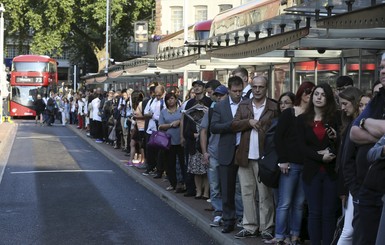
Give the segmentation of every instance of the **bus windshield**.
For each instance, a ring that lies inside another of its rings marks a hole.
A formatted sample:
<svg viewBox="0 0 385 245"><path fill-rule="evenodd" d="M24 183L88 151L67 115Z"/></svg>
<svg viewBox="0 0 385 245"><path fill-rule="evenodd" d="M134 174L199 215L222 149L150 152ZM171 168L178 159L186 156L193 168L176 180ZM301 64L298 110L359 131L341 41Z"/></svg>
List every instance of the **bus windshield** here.
<svg viewBox="0 0 385 245"><path fill-rule="evenodd" d="M13 101L24 106L31 107L33 106L33 102L37 100L37 94L40 94L42 98L46 96L48 87L36 86L13 86L12 89L12 101Z"/></svg>
<svg viewBox="0 0 385 245"><path fill-rule="evenodd" d="M49 72L47 64L49 63L41 62L14 62L13 65L13 71L20 72L34 71L37 72Z"/></svg>

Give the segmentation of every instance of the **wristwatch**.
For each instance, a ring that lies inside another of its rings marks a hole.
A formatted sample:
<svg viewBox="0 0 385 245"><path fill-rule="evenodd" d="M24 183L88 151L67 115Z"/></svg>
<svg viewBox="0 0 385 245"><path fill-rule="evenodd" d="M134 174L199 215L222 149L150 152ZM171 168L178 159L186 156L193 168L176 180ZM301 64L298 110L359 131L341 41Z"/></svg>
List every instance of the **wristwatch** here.
<svg viewBox="0 0 385 245"><path fill-rule="evenodd" d="M358 128L365 129L365 124L366 118L362 118L360 121L359 126L360 127Z"/></svg>

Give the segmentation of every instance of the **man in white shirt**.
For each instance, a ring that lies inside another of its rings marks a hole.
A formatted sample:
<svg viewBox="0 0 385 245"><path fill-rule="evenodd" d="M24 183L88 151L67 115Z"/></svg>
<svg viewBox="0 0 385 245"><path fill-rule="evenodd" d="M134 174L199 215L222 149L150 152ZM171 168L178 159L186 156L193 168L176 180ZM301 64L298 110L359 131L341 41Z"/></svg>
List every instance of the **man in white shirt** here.
<svg viewBox="0 0 385 245"><path fill-rule="evenodd" d="M158 122L161 110L166 107L163 97L165 91L164 86L158 85L155 89L155 98L148 102L144 111L144 117L150 117L149 123L146 132L149 136L153 132L158 130ZM147 170L142 175L149 175L154 169L157 164L159 150L149 147L147 149L146 162L147 160ZM160 175L159 171L157 174Z"/></svg>
<svg viewBox="0 0 385 245"><path fill-rule="evenodd" d="M91 101L92 111L92 115L94 130L94 136L96 139L95 143L103 143L103 137L102 124L102 120L99 111L101 100L102 92L101 88L98 88L96 92L95 98Z"/></svg>
<svg viewBox="0 0 385 245"><path fill-rule="evenodd" d="M234 238L239 238L256 237L261 230L262 239L268 240L273 239L274 213L273 191L258 180L258 162L263 153L265 133L270 126L273 118L277 117L278 113L277 108L277 103L267 97L267 92L268 80L262 76L258 76L253 78L251 85L253 97L252 99L241 102L238 108L231 127L234 131L242 133L239 146L235 158L235 162L239 167L238 173L241 187L242 199L244 207L243 224L243 230L236 234ZM258 190L259 200L259 210L257 209L256 196L256 190Z"/></svg>

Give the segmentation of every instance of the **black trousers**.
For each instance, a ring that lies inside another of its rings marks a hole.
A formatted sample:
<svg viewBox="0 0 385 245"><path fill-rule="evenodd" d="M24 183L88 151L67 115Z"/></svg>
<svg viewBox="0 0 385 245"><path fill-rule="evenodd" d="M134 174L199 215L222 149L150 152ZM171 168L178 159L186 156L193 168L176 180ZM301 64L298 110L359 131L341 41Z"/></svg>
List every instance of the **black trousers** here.
<svg viewBox="0 0 385 245"><path fill-rule="evenodd" d="M175 188L177 184L176 166L177 162L177 157L178 157L181 170L182 174L183 173L185 172L184 155L183 149L181 145L172 145L170 149L170 150L165 152L165 165L167 176L168 179L171 185Z"/></svg>
<svg viewBox="0 0 385 245"><path fill-rule="evenodd" d="M186 166L182 173L185 177L186 193L188 195L195 196L196 194L196 189L194 177L194 174L188 173L187 171L189 160L189 152L188 150L189 148L186 141L185 145L186 144L184 148L183 147L184 151L185 166Z"/></svg>
<svg viewBox="0 0 385 245"><path fill-rule="evenodd" d="M153 171L157 165L157 163L159 160L159 150L152 147L149 147L148 144L147 144L151 135L146 133L145 135L146 145L146 157L147 167L147 171Z"/></svg>
<svg viewBox="0 0 385 245"><path fill-rule="evenodd" d="M236 188L236 181L238 170L238 165L234 165L234 161L229 165L219 165L219 173L221 182L222 204L222 218L225 226L233 226L236 222L235 194Z"/></svg>
<svg viewBox="0 0 385 245"><path fill-rule="evenodd" d="M103 130L102 123L101 121L93 120L93 127L94 135L93 137L97 139L101 139L102 141L103 137Z"/></svg>
<svg viewBox="0 0 385 245"><path fill-rule="evenodd" d="M353 245L374 245L376 241L377 233L380 221L382 210L382 206L374 203L373 204L367 203L363 204L363 203L353 199L354 209L353 221L352 224L354 229L353 238Z"/></svg>

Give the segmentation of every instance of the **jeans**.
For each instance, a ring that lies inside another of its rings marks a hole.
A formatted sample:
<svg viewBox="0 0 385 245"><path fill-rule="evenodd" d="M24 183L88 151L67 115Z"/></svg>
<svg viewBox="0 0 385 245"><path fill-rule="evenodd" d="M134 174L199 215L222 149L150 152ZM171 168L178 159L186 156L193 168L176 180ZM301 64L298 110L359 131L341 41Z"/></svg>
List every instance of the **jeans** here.
<svg viewBox="0 0 385 245"><path fill-rule="evenodd" d="M221 216L222 214L222 202L220 186L219 167L219 165L218 160L213 157L210 157L209 160L208 177L210 188L210 195L211 203L214 209L214 216Z"/></svg>
<svg viewBox="0 0 385 245"><path fill-rule="evenodd" d="M344 211L345 216L344 219L344 226L340 237L338 241L337 245L351 245L353 242L353 228L352 224L354 209L353 205L352 196L353 195L349 194L346 207Z"/></svg>
<svg viewBox="0 0 385 245"><path fill-rule="evenodd" d="M290 163L290 169L288 174L281 174L279 182L278 193L278 204L276 210L276 217L275 238L282 240L288 235L287 232L290 232L290 235L298 237L300 234L305 196L303 188L302 173L303 165L301 164Z"/></svg>
<svg viewBox="0 0 385 245"><path fill-rule="evenodd" d="M336 214L338 206L338 202L337 185L336 180L332 180L326 172L318 172L313 178L310 184L304 183L304 189L306 198L308 202L309 213L308 224L308 229L310 240L312 245L320 245L321 243L325 245L330 245L333 239L334 233L336 226Z"/></svg>

